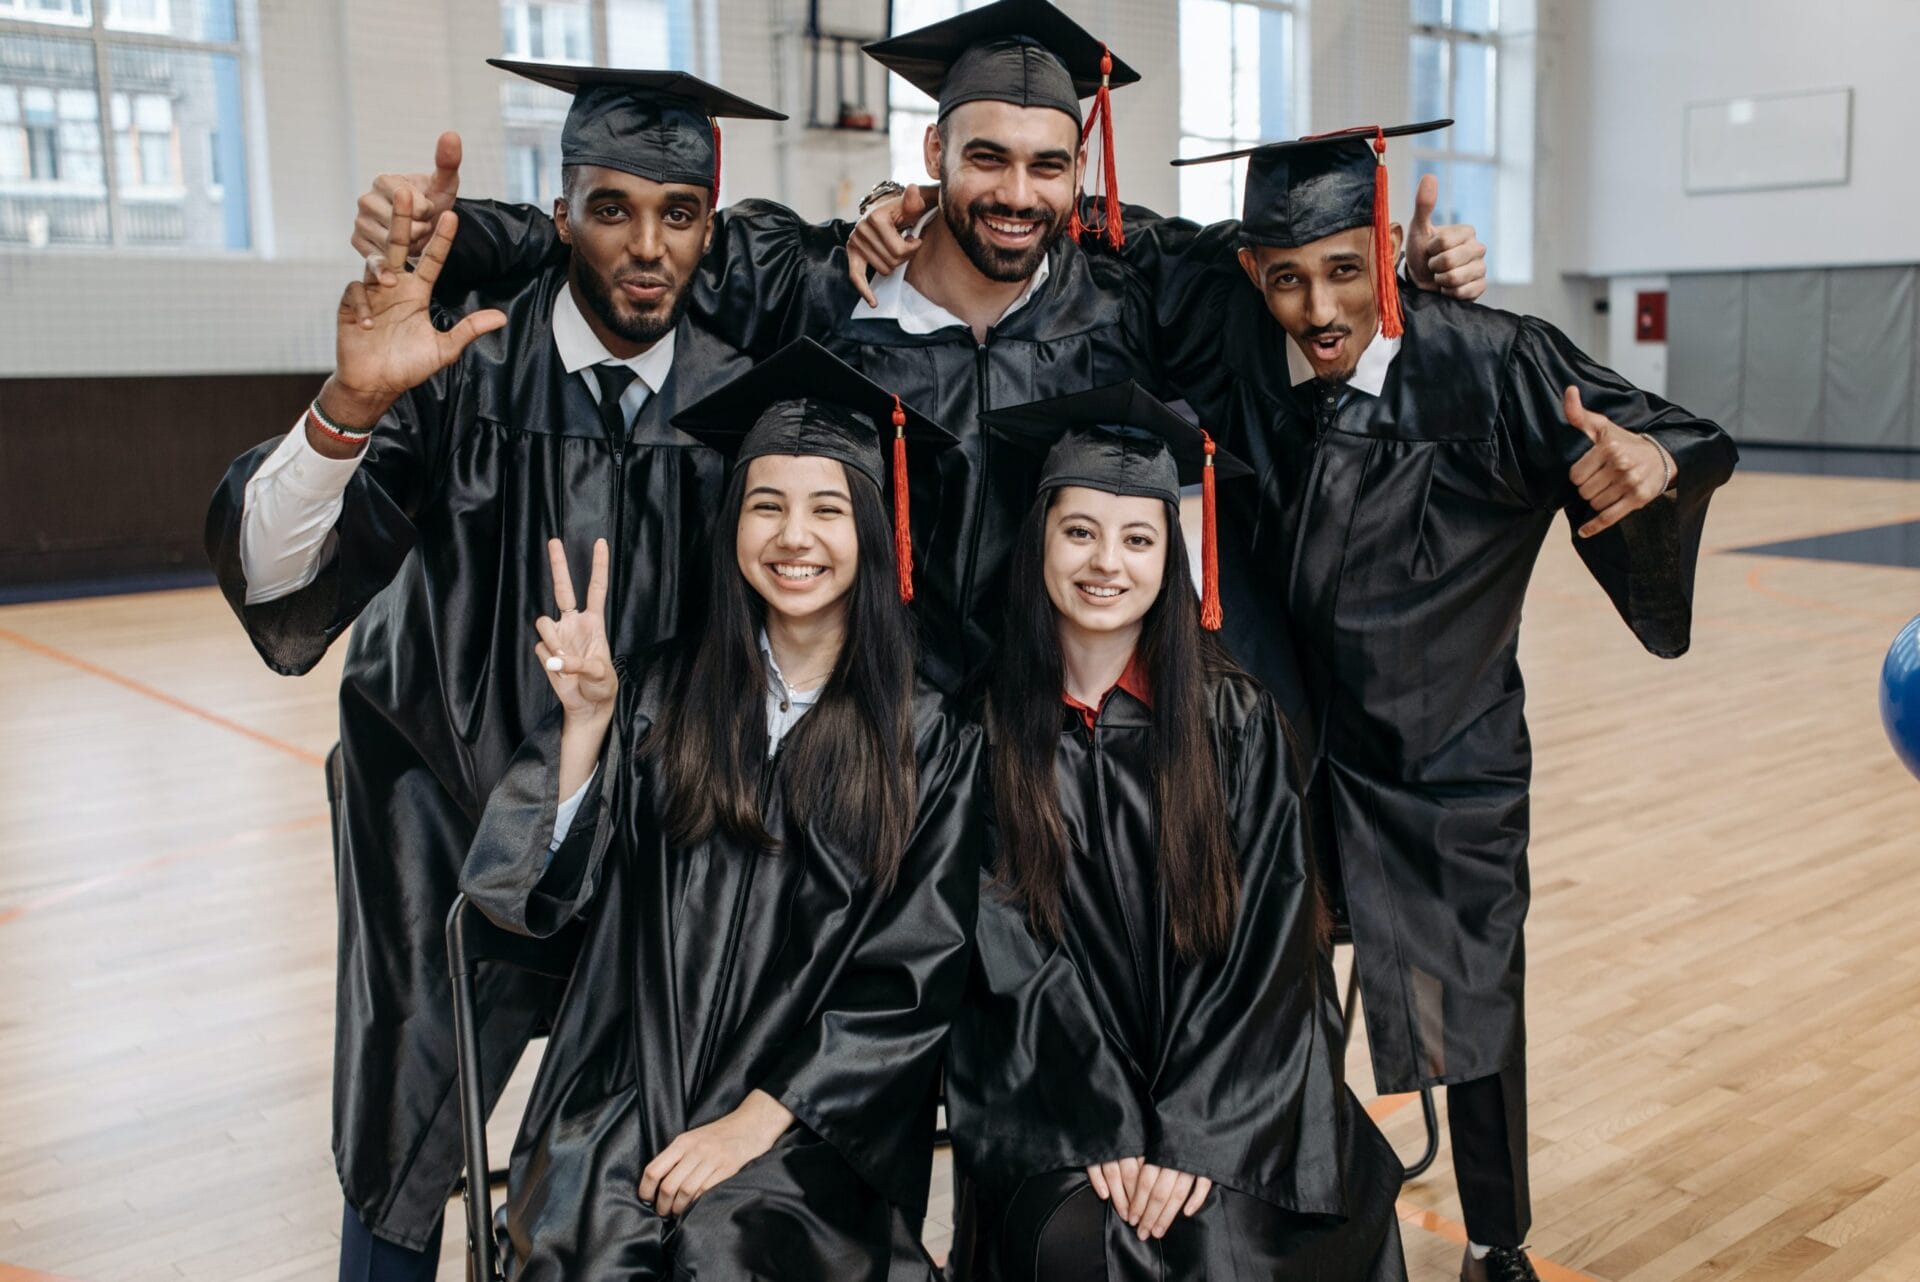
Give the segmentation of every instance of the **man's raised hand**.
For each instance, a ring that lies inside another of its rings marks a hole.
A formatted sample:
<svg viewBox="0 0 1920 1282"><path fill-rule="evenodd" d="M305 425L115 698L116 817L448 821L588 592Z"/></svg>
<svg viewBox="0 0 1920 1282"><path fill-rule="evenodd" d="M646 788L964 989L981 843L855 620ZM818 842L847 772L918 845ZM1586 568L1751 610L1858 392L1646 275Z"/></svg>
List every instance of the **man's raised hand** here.
<svg viewBox="0 0 1920 1282"><path fill-rule="evenodd" d="M1605 530L1660 496L1671 483L1669 456L1653 438L1620 428L1604 415L1585 408L1577 387L1566 387L1562 407L1569 424L1588 438L1592 447L1569 468L1569 479L1596 514L1576 531L1584 539Z"/></svg>
<svg viewBox="0 0 1920 1282"><path fill-rule="evenodd" d="M1422 178L1417 188L1415 214L1409 225L1405 250L1408 270L1416 286L1467 302L1478 298L1486 291L1486 246L1479 241L1471 224L1435 226L1432 220L1438 197L1438 178L1431 174Z"/></svg>
<svg viewBox="0 0 1920 1282"><path fill-rule="evenodd" d="M901 195L877 202L861 217L849 239L847 249L848 275L856 290L870 307L878 307L877 299L868 280L868 268L882 276L891 274L917 252L922 242L903 233L917 224L929 206L921 186L909 184Z"/></svg>
<svg viewBox="0 0 1920 1282"><path fill-rule="evenodd" d="M437 139L432 174L381 174L376 177L372 188L359 198L351 242L355 251L367 264L367 282L390 283L380 275L386 271L386 252L396 193L404 188L413 194L413 213L403 232L409 258L423 253L441 215L451 211L458 191L462 146L459 134L448 130Z"/></svg>
<svg viewBox="0 0 1920 1282"><path fill-rule="evenodd" d="M396 399L457 359L474 339L507 323L505 313L491 309L470 314L445 333L433 326L428 301L458 224L456 214L441 214L415 271L408 272L406 228L412 220L413 198L409 188L396 191L382 256L383 282L354 281L343 293L337 315L335 372L322 393L323 408L350 427L371 427Z"/></svg>

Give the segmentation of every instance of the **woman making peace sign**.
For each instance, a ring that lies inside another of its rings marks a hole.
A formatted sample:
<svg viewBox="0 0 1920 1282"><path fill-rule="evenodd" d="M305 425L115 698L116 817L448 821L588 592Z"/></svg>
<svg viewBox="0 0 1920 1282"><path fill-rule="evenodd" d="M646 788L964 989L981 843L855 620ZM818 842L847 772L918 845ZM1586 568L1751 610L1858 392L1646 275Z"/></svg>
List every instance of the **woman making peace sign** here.
<svg viewBox="0 0 1920 1282"><path fill-rule="evenodd" d="M735 459L714 544L712 599L704 626L681 647L615 664L601 626L606 545L598 545L584 606L577 609L563 552L554 549L557 618L539 620L536 650L562 706L526 744L491 799L461 885L499 925L540 936L585 913L586 935L515 1151L506 1215L510 1278L876 1279L930 1274L917 1237L930 1177L931 1097L947 1020L963 986L975 895L975 732L948 717L937 696L915 682L904 572L884 501L883 448L943 446L952 439L811 342L802 340L687 412L679 425Z"/></svg>

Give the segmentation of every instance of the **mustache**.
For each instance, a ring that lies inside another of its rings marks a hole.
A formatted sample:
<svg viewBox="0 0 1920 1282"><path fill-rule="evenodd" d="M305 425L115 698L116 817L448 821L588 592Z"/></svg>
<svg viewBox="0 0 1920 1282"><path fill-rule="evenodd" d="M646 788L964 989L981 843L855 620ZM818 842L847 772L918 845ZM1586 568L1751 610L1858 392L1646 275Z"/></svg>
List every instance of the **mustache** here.
<svg viewBox="0 0 1920 1282"><path fill-rule="evenodd" d="M1050 229L1058 220L1058 212L1044 206L1018 209L982 200L969 205L967 211L970 218L976 221L984 217L989 217L1012 221L1037 222L1045 229Z"/></svg>
<svg viewBox="0 0 1920 1282"><path fill-rule="evenodd" d="M662 267L649 265L615 273L611 278L611 285L619 286L631 283L643 287L659 287L672 288L677 282L673 275Z"/></svg>
<svg viewBox="0 0 1920 1282"><path fill-rule="evenodd" d="M1351 334L1352 330L1350 326L1336 324L1312 328L1303 333L1300 340L1305 344L1325 338L1345 337Z"/></svg>

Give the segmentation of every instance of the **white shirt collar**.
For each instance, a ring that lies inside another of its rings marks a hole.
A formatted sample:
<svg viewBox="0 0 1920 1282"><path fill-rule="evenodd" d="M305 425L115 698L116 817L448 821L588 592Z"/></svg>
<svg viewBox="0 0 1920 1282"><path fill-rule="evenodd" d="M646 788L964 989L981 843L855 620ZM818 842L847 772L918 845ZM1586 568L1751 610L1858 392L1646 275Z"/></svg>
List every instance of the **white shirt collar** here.
<svg viewBox="0 0 1920 1282"><path fill-rule="evenodd" d="M1352 375L1345 385L1374 397L1380 396L1388 371L1403 343L1400 337L1388 338L1377 332L1373 339L1362 352ZM1286 339L1287 358L1291 385L1297 386L1314 379L1316 375L1309 359L1289 334Z"/></svg>
<svg viewBox="0 0 1920 1282"><path fill-rule="evenodd" d="M759 632L758 644L766 666L768 681L766 696L770 756L776 753L787 734L808 710L818 702L826 682L806 691L797 691L788 686L773 654L764 626Z"/></svg>
<svg viewBox="0 0 1920 1282"><path fill-rule="evenodd" d="M878 305L871 308L862 300L856 302L852 316L854 320L893 321L907 334L922 335L953 327L967 328L966 323L945 308L931 301L908 282L905 267L888 275L875 277L871 285ZM996 325L1026 304L1050 276L1050 255L1043 258L1024 290L995 321ZM939 211L937 206L927 211L905 235L917 239L929 222Z"/></svg>
<svg viewBox="0 0 1920 1282"><path fill-rule="evenodd" d="M597 364L625 365L632 369L650 393L658 392L668 377L673 359L676 335L672 330L645 352L624 360L611 354L592 329L574 299L570 286L563 286L555 301L553 319L554 341L564 367L569 373L582 372Z"/></svg>

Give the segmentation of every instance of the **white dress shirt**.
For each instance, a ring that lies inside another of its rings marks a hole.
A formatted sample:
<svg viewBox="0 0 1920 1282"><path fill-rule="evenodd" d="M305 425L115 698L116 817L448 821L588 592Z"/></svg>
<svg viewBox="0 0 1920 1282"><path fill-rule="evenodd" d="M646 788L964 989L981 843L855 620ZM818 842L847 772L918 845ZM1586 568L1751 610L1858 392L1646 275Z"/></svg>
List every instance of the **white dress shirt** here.
<svg viewBox="0 0 1920 1282"><path fill-rule="evenodd" d="M335 528L344 506L344 492L367 451L346 459L331 459L314 450L307 441L304 415L248 482L244 491L240 554L249 606L287 596L311 584L335 553ZM601 390L588 368L597 364L625 364L638 375L620 399L629 426L649 396L664 384L672 365L676 336L671 332L640 355L623 360L613 356L595 334L567 288L559 291L554 304L553 339L565 370L580 375L597 405Z"/></svg>
<svg viewBox="0 0 1920 1282"><path fill-rule="evenodd" d="M903 266L890 274L876 276L870 284L878 305L870 308L863 299L856 302L852 315L855 320L892 320L906 333L916 335L930 334L949 327L971 328L965 322L915 289L907 280L907 269ZM1050 274L1050 257L1043 257L1026 288L996 320L996 325L1028 303ZM937 206L930 210L904 235L915 240L939 210Z"/></svg>

